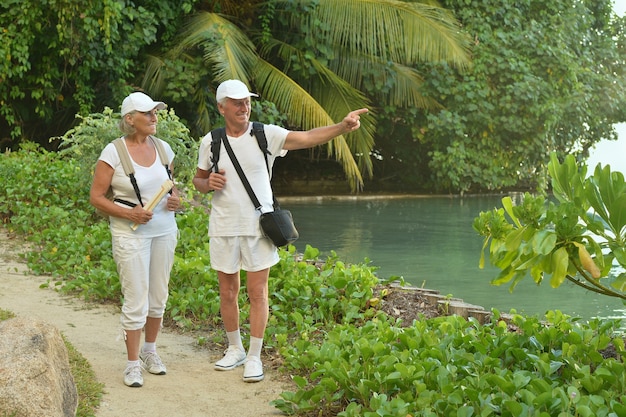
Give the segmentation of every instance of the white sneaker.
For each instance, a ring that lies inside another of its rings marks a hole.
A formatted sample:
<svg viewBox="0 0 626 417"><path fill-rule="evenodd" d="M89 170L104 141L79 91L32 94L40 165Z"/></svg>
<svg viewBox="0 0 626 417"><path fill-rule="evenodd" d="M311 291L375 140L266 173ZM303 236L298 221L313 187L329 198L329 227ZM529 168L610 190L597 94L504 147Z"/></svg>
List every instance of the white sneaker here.
<svg viewBox="0 0 626 417"><path fill-rule="evenodd" d="M151 373L157 375L166 375L166 368L159 356L156 352L140 352L139 357L144 364L145 368Z"/></svg>
<svg viewBox="0 0 626 417"><path fill-rule="evenodd" d="M216 370L222 371L231 370L235 368L244 364L246 360L246 354L236 346L229 346L225 352L225 354L223 358L215 363L214 368Z"/></svg>
<svg viewBox="0 0 626 417"><path fill-rule="evenodd" d="M126 386L133 387L142 387L143 385L142 369L141 365L132 365L134 366L129 366L125 369L124 374L124 382Z"/></svg>
<svg viewBox="0 0 626 417"><path fill-rule="evenodd" d="M264 379L263 367L260 358L253 356L249 356L246 361L245 364L243 376L243 380L246 382L258 382Z"/></svg>

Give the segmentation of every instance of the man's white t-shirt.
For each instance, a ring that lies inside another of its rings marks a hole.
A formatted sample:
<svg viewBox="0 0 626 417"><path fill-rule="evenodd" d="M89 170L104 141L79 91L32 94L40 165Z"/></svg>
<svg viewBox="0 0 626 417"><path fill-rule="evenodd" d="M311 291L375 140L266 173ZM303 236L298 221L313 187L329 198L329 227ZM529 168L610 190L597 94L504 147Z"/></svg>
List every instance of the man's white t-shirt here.
<svg viewBox="0 0 626 417"><path fill-rule="evenodd" d="M262 206L262 211L256 210L222 142L218 164L219 169L225 171L226 183L222 190L214 191L209 222L209 236L214 237L237 236L262 236L259 222L260 212L268 212L273 210L273 194L270 182L270 178L265 161L265 157L260 149L256 138L252 133L252 123L243 135L236 137L227 136L235 155L251 187ZM263 125L268 144L268 163L271 171L275 158L285 156L287 151L282 149L289 130L275 125ZM207 171L211 170L211 148L212 136L209 132L202 140L199 150L198 168Z"/></svg>
<svg viewBox="0 0 626 417"><path fill-rule="evenodd" d="M167 194L153 210L153 217L148 223L139 225L134 232L131 228L132 223L128 220L110 215L110 228L112 235L119 236L124 235L149 238L168 234L177 230L177 226L174 212L167 210L166 204ZM169 179L165 168L158 154L155 149L155 161L148 167L140 165L130 158L135 171L135 176L144 206L150 201L152 197L160 192L162 184ZM129 177L125 173L118 154L114 145L110 142L103 150L99 158L115 169L111 183L114 194L114 198L118 198L133 203L138 203L137 197ZM154 138L156 140L161 140L170 165L174 157L174 153L169 144L160 139ZM128 207L121 203L115 203L123 207Z"/></svg>

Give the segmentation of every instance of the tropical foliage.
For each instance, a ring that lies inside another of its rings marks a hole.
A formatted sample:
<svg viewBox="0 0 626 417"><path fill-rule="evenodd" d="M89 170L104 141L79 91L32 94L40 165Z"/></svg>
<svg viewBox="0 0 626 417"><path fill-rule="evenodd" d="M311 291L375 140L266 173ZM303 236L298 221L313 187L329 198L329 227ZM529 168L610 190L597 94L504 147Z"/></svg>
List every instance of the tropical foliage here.
<svg viewBox="0 0 626 417"><path fill-rule="evenodd" d="M402 1L388 0L219 0L204 1L106 0L27 1L7 0L0 13L0 86L0 145L15 147L19 141L32 139L53 150L59 143L48 138L61 136L89 114L117 108L125 94L139 88L170 104L195 139L221 123L213 98L218 81L233 77L242 78L263 97L255 101L253 119L301 129L337 121L355 107L370 107L371 113L363 119L363 129L311 151L290 152L279 168L286 180L330 178L342 182L347 178L353 189L450 192L543 188L547 183L545 171L551 151L561 156L571 153L583 160L589 147L601 140L614 138L613 124L625 120L625 21L612 14L611 0L485 0Z"/></svg>
<svg viewBox="0 0 626 417"><path fill-rule="evenodd" d="M348 265L333 255L321 261L318 250L309 246L299 257L292 248L280 251L280 263L272 268L270 280L270 314L264 354L282 358L284 374L292 377L294 384L272 403L285 413L306 416L386 416L390 417L551 416L626 416L626 349L616 321L581 322L551 310L544 318L501 314L495 310L492 322L484 324L454 316L405 323L370 306L374 288L385 281L376 276L376 268L365 263ZM43 285L95 301L120 302L120 288L112 256L107 222L95 217L85 198L87 189L77 186L81 171L74 159L31 146L0 156L0 213L6 230L30 241L24 257L33 272L42 274ZM166 324L187 330L199 330L198 344L214 348L225 342L219 315L217 274L211 270L206 232L207 213L204 207L189 207L176 217L181 232L166 312ZM249 313L244 291L241 296L243 321ZM384 296L378 305L386 303Z"/></svg>
<svg viewBox="0 0 626 417"><path fill-rule="evenodd" d="M64 134L72 125L76 113L85 115L95 110L102 111L104 106L118 106L124 96L132 91L139 68L143 68L142 55L148 46L170 38L182 13L191 11L192 0L165 2L146 0L136 3L113 0L4 0L0 13L0 126L2 141L10 135L13 140L36 139L44 143L52 136Z"/></svg>
<svg viewBox="0 0 626 417"><path fill-rule="evenodd" d="M557 0L548 2L536 0L511 1L493 0L444 0L441 5L452 10L472 39L472 68L462 73L445 65L429 64L417 67L424 77L423 94L439 101L445 108L425 113L392 108L405 116L405 124L399 125L383 115L377 130L390 132L394 143L379 141L383 154L384 172L392 172L398 177L421 181L441 191L477 191L511 189L544 189L547 184L546 171L550 153L556 152L561 158L571 153L584 161L591 146L603 139L615 139L614 124L626 120L626 58L625 19L614 16L611 0Z"/></svg>
<svg viewBox="0 0 626 417"><path fill-rule="evenodd" d="M143 88L180 106L179 114L187 114L194 132L206 132L220 121L215 117L214 90L219 82L229 78L238 78L252 83L254 88L288 117L290 126L306 129L339 121L352 109L370 106L370 99L391 100L397 105L422 107L428 101L417 93L421 79L412 67L418 61L443 60L453 66L467 64L466 40L450 14L439 7L410 2L324 0L312 3L308 1L200 2L191 15L191 3L167 2L143 1L139 7L124 7L123 2L109 1L96 4L88 0L76 1L69 4L53 2L49 5L24 2L2 17L8 26L3 32L7 55L13 59L4 71L6 82L0 96L11 100L3 118L12 129L12 137L31 136L23 130L30 113L27 105L40 96L46 101L39 103L37 117L48 123L56 118L51 111L56 108L77 110L83 115L94 110L92 106L121 99L133 83L143 79ZM329 153L341 162L354 190L363 184L362 172L372 175L370 154L374 143L375 118L363 119L363 128L348 138L339 137L329 145ZM65 58L39 66L33 80L28 70L33 66L32 53L52 59L56 54ZM369 97L362 93L363 86L375 83L384 85L383 91ZM143 58L150 64L145 74L136 68ZM64 80L73 80L61 91L51 88ZM104 100L96 98L96 93L105 93ZM158 46L153 50L147 49L153 42ZM37 76L47 81L44 87Z"/></svg>
<svg viewBox="0 0 626 417"><path fill-rule="evenodd" d="M484 256L486 251L491 262L503 271L492 283L498 285L510 282L512 291L519 281L530 276L539 286L546 276L550 277L549 284L556 289L567 280L585 289L626 300L626 185L622 172L611 172L610 167L598 164L593 174L587 177L587 167L583 164L579 169L573 156L567 156L562 164L553 154L549 165L554 201L546 201L544 197L527 194L517 206L509 196L502 199L503 207L482 213L474 222L474 228L485 237L480 263L484 266Z"/></svg>
<svg viewBox="0 0 626 417"><path fill-rule="evenodd" d="M447 62L450 66L462 68L468 64L467 41L450 13L441 8L416 2L320 0L316 1L273 0L269 2L256 2L248 8L232 8L233 14L224 15L214 6L201 10L182 27L177 40L165 56L151 61L155 64L148 71L148 89L161 92L166 79L178 76L167 72L167 60L194 59L201 55L206 70L213 76L204 81L213 88L200 91L204 95L198 99L201 106L213 102L213 92L217 83L232 78L245 80L266 100L271 101L288 119L290 125L304 129L331 124L342 119L350 111L358 108L372 107L372 103L387 103L398 107L421 108L433 106L436 102L419 94L422 77L413 67L420 62ZM371 154L374 146L375 114L362 118L362 128L347 138L339 137L328 144L328 154L341 161L354 190L363 185L362 171L369 177L373 172ZM206 118L197 121L204 132L216 122L207 118L208 110L199 108L198 114Z"/></svg>
<svg viewBox="0 0 626 417"><path fill-rule="evenodd" d="M78 188L88 190L91 184L96 163L101 152L108 143L121 135L118 125L120 120L120 113L113 112L111 108L105 108L103 113L96 113L85 116L78 116L80 123L60 137L50 139L58 142L59 154L62 158L66 158L77 165L76 169L80 171ZM199 142L192 140L189 130L180 120L172 108L170 110L158 112L158 130L156 136L169 144L176 155L173 162L175 179L178 184L190 185L197 165L197 155Z"/></svg>

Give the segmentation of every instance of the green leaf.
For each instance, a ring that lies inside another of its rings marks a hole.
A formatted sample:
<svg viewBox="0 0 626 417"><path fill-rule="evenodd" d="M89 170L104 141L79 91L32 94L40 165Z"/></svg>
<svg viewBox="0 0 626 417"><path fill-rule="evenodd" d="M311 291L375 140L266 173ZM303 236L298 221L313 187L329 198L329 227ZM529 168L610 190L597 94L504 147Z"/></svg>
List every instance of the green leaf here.
<svg viewBox="0 0 626 417"><path fill-rule="evenodd" d="M550 284L553 288L557 288L563 283L566 278L569 262L567 251L563 246L552 253L551 259L553 271L550 282Z"/></svg>
<svg viewBox="0 0 626 417"><path fill-rule="evenodd" d="M525 226L521 228L510 232L506 238L505 245L507 250L518 250L522 243L524 236L527 231L527 227Z"/></svg>
<svg viewBox="0 0 626 417"><path fill-rule="evenodd" d="M551 253L554 249L556 245L557 239L556 233L551 230L541 230L536 232L532 240L532 248L534 252L543 255L547 255Z"/></svg>
<svg viewBox="0 0 626 417"><path fill-rule="evenodd" d="M503 198L502 199L502 205L506 212L517 226L520 228L522 227L517 217L514 212L512 199L508 196L507 196Z"/></svg>

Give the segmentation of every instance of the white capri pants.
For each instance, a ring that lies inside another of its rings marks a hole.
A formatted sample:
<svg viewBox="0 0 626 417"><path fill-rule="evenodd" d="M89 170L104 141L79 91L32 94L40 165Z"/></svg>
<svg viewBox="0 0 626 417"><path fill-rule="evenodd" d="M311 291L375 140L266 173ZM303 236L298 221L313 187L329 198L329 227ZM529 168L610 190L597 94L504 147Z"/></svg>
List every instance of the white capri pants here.
<svg viewBox="0 0 626 417"><path fill-rule="evenodd" d="M171 234L149 238L122 236L112 237L113 255L116 264L121 286L122 294L124 298L120 320L123 330L141 330L145 325L147 317L156 318L163 317L168 297L168 287L178 235L178 231Z"/></svg>

